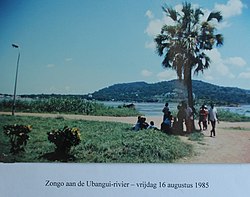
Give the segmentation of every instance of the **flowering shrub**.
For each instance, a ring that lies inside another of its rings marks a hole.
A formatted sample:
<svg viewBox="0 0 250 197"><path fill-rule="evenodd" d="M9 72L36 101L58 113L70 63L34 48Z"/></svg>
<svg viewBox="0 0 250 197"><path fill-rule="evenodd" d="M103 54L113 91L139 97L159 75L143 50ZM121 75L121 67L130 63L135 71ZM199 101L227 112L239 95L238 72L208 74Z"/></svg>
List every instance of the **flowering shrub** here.
<svg viewBox="0 0 250 197"><path fill-rule="evenodd" d="M79 144L81 140L80 136L80 132L78 128L70 128L66 126L62 129L52 130L52 131L47 133L48 135L48 140L56 145L56 147L55 152L59 152L64 154L68 154L72 146L75 146Z"/></svg>
<svg viewBox="0 0 250 197"><path fill-rule="evenodd" d="M30 125L18 125L14 124L16 125L7 125L3 126L4 133L8 136L9 136L10 140L11 146L10 152L14 154L21 152L19 151L24 151L24 148L27 144L28 139L29 141L29 137L28 133L31 132L32 129Z"/></svg>

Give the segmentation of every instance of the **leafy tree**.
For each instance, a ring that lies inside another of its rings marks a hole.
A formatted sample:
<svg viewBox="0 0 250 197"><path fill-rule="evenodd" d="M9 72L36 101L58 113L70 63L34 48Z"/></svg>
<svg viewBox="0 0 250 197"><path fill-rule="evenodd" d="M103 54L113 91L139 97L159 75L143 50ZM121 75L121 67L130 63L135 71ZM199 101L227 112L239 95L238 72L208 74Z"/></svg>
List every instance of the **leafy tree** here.
<svg viewBox="0 0 250 197"><path fill-rule="evenodd" d="M222 21L222 16L220 12L211 12L208 16L206 20L202 21L202 17L205 15L201 8L195 8L189 3L186 2L182 4L182 8L180 12L166 5L162 7L167 16L171 18L174 25L168 24L163 25L162 29L160 34L156 36L155 40L156 44L156 48L159 56L164 56L162 63L163 67L167 68L171 68L176 70L178 78L183 81L186 86L188 95L188 103L191 108L193 107L192 75L192 70L194 70L194 73L202 72L209 67L210 63L210 59L205 52L209 50L213 49L214 45L218 46L223 45L223 36L220 34L215 34L216 29L215 24L216 20L218 22Z"/></svg>

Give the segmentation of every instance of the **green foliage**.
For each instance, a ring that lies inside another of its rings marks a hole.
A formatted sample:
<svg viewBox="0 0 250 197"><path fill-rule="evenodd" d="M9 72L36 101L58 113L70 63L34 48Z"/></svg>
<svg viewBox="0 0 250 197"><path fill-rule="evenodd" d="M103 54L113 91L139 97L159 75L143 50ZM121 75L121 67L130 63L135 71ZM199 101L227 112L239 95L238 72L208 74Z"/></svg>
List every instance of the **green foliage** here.
<svg viewBox="0 0 250 197"><path fill-rule="evenodd" d="M59 152L66 155L69 154L71 147L79 144L81 140L80 136L80 132L78 128L70 128L66 126L62 129L52 130L52 131L47 133L48 135L48 140L56 145L56 147L55 152Z"/></svg>
<svg viewBox="0 0 250 197"><path fill-rule="evenodd" d="M166 135L160 131L148 130L144 130L137 132L131 130L132 125L123 123L92 121L59 119L53 118L6 116L0 116L0 126L2 126L4 122L8 124L18 123L19 124L25 124L32 123L33 127L32 131L30 134L30 140L26 147L26 152L24 152L20 155L9 155L8 150L10 146L6 137L0 131L0 160L6 162L16 161L19 162L37 162L60 161L68 162L73 161L77 163L95 162L108 163L157 163L162 163L173 162L179 158L188 156L192 154L192 146L181 141L179 137ZM76 146L71 148L70 154L72 155L72 159L65 158L64 161L58 157L53 159L50 157L55 156L54 151L54 144L49 142L47 132L53 128L60 128L62 125L66 125L70 128L79 128L81 136L81 142Z"/></svg>
<svg viewBox="0 0 250 197"><path fill-rule="evenodd" d="M60 98L53 97L46 99L38 99L27 101L17 100L16 105L16 112L27 112L50 113L69 113L78 114L91 115L112 116L136 116L140 114L134 109L122 108L108 107L103 104L84 100L84 99L65 97ZM0 102L0 111L10 111L12 106L12 101L7 101L5 100Z"/></svg>
<svg viewBox="0 0 250 197"><path fill-rule="evenodd" d="M28 133L31 132L31 126L29 125L19 125L13 124L15 125L5 125L3 126L3 130L4 134L8 136L10 141L11 146L10 151L11 153L16 154L22 151L24 151L24 148L27 144L28 139L29 141L29 137Z"/></svg>
<svg viewBox="0 0 250 197"><path fill-rule="evenodd" d="M241 114L231 112L227 110L219 109L218 110L218 116L220 121L238 122L246 122L250 121L250 117L243 115L239 115Z"/></svg>

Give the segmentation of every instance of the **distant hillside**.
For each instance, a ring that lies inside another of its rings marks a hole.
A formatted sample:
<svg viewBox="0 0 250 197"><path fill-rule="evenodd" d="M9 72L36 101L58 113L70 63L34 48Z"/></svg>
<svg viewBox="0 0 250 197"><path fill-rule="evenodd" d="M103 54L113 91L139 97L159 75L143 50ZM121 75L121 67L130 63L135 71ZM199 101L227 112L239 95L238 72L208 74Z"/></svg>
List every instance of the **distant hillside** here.
<svg viewBox="0 0 250 197"><path fill-rule="evenodd" d="M81 98L98 100L103 101L112 101L135 102L159 102L172 101L176 102L187 99L187 94L186 89L183 85L179 80L172 80L170 81L165 81L151 84L144 82L123 83L110 86L94 92L95 93L84 95L72 95L50 94L39 94L19 95L20 97L27 98L48 98L55 97L60 98L64 97L71 98ZM212 84L196 80L193 80L193 91L196 102L200 102L199 103L212 101L218 104L224 105L245 104L250 104L250 90L246 90L238 88L217 86ZM11 98L11 95L4 94L0 94L0 98Z"/></svg>
<svg viewBox="0 0 250 197"><path fill-rule="evenodd" d="M107 87L95 92L91 95L92 99L99 100L111 101L138 102L156 102L168 100L174 100L176 101L185 99L187 96L186 90L182 83L178 80L172 80L170 81L165 81L157 83L150 84L143 82L138 82L117 84ZM232 104L237 104L250 103L250 91L238 88L226 87L219 86L204 82L195 80L193 82L193 91L195 98L199 100L212 101L219 103Z"/></svg>

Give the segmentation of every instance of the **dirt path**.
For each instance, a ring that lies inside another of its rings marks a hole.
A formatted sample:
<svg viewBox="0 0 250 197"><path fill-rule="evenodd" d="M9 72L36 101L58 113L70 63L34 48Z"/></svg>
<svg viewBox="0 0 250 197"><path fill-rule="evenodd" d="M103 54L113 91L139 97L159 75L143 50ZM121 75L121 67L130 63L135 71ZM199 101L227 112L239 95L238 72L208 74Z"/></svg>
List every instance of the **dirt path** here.
<svg viewBox="0 0 250 197"><path fill-rule="evenodd" d="M187 137L181 137L182 140L187 142L193 144L195 148L195 156L188 158L184 158L177 162L182 163L250 163L250 122L246 122L242 123L238 122L233 123L225 122L220 122L220 124L217 124L216 131L216 137L209 137L210 135L209 128L210 130L210 124L207 131L203 131L205 137L203 141L199 142L193 142L187 139ZM133 124L136 122L137 117L118 117L96 116L73 115L57 114L50 114L28 113L16 113L16 115L34 116L43 117L54 117L52 118L60 117L64 117L65 119L90 120L104 121L121 122ZM156 123L154 124L159 127L163 117L147 117L148 122L152 120ZM10 115L10 113L0 112L2 114Z"/></svg>
<svg viewBox="0 0 250 197"><path fill-rule="evenodd" d="M196 155L190 158L184 158L179 162L184 163L250 163L250 123L240 123L238 122L234 123L222 122L217 125L216 133L216 137L210 137L210 131L202 131L205 136L204 140L201 142L192 142L195 147L195 153ZM188 139L181 138L185 141Z"/></svg>

